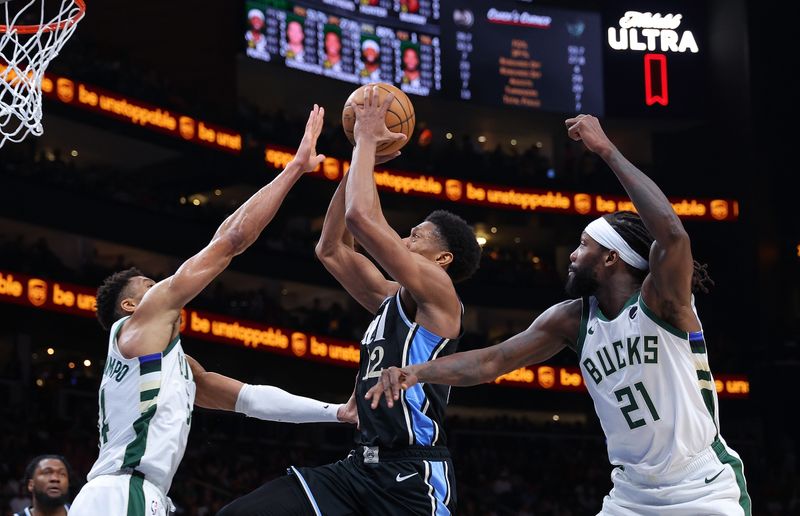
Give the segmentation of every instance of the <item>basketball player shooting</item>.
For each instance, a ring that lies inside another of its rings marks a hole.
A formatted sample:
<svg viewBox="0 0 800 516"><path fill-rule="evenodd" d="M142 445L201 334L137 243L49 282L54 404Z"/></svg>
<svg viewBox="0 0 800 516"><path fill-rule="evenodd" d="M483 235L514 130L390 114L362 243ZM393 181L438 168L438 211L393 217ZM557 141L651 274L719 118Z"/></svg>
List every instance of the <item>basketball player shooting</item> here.
<svg viewBox="0 0 800 516"><path fill-rule="evenodd" d="M377 146L403 137L386 129L385 115L394 98L390 93L380 102L377 88L367 88L364 105L356 105L355 146L349 174L341 181L329 205L316 253L326 268L361 305L375 315L362 340L360 368L356 383L359 422L358 447L344 460L317 468L291 467L288 475L272 481L225 507L218 516L266 516L311 514L331 516L351 514L388 515L445 515L455 511L456 497L453 469L442 428L449 387L420 384L405 392L394 407L383 404L373 412L363 398L369 388L377 382L383 367L413 364L454 353L462 333L462 306L453 285L470 277L477 268L481 252L471 229L460 217L438 210L411 230L410 236L402 239L389 225L383 215L373 176ZM353 236L393 279L387 279L367 257L355 251Z"/></svg>
<svg viewBox="0 0 800 516"><path fill-rule="evenodd" d="M315 153L316 142L321 130L324 111L315 105L311 112L296 156L273 181L259 190L223 222L210 242L203 250L183 263L173 275L159 282L143 276L136 268L118 272L105 280L97 294L97 316L104 329L110 330L107 361L99 391L99 419L100 447L99 456L87 477L88 481L76 498L70 510L72 516L93 516L104 514L124 514L142 516L167 515L172 505L167 495L174 475L184 454L190 427L196 387L180 341L179 331L181 310L227 267L233 258L246 250L257 238L274 216L288 192L304 173L314 170L325 158Z"/></svg>
<svg viewBox="0 0 800 516"><path fill-rule="evenodd" d="M600 156L609 166L628 193L639 214L618 212L595 219L582 232L578 246L571 255L566 291L573 299L554 305L536 318L527 330L495 346L457 354L431 362L384 370L379 381L365 396L376 410L383 395L390 406L419 385L439 384L465 386L488 382L520 367L544 361L568 346L578 354L582 374L605 434L612 471L613 490L603 500L601 515L657 515L664 514L751 515L751 505L739 456L726 445L719 432L717 394L709 367L703 330L694 305L693 292L706 291L711 282L703 267L693 260L689 237L667 198L652 180L628 161L610 141L594 116L580 115L565 121L569 136Z"/></svg>

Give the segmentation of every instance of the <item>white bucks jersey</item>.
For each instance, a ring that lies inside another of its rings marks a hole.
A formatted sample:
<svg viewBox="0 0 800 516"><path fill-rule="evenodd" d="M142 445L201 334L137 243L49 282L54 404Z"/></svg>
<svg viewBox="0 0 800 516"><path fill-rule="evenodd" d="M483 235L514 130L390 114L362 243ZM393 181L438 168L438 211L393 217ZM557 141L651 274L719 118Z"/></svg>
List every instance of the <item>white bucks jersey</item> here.
<svg viewBox="0 0 800 516"><path fill-rule="evenodd" d="M190 427L196 387L178 336L162 352L130 359L124 358L119 351L116 340L120 329L127 318L123 318L112 326L109 339L108 354L99 393L99 419L100 447L99 456L88 475L88 481L100 475L137 471L166 494L185 451Z"/></svg>
<svg viewBox="0 0 800 516"><path fill-rule="evenodd" d="M578 349L581 371L607 439L610 464L623 466L643 475L662 475L680 468L713 443L718 433L717 403L716 392L709 368L702 331L689 333L677 329L657 317L645 304L637 291L626 303L620 314L611 320L602 314L594 297L584 298Z"/></svg>

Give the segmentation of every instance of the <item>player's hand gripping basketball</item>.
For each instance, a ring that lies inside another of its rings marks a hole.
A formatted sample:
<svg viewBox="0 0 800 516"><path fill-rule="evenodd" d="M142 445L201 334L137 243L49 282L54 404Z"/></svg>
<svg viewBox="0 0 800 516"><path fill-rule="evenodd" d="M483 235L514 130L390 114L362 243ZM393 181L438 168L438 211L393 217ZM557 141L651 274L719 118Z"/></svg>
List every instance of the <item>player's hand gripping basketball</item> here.
<svg viewBox="0 0 800 516"><path fill-rule="evenodd" d="M356 143L369 141L379 145L384 143L405 140L405 134L393 132L387 128L385 118L388 110L394 100L394 94L388 93L381 102L378 85L371 88L364 88L364 102L360 104L354 104L356 119L353 132Z"/></svg>
<svg viewBox="0 0 800 516"><path fill-rule="evenodd" d="M316 169L325 158L323 154L316 154L316 146L317 140L321 132L325 112L324 108L314 104L314 107L310 113L305 129L304 134L295 156L292 161L299 166L303 173L307 173Z"/></svg>
<svg viewBox="0 0 800 516"><path fill-rule="evenodd" d="M406 390L410 388L418 383L418 379L413 370L413 366L408 366L404 368L390 367L382 370L380 380L365 394L365 399L372 400L371 405L371 409L376 409L380 403L381 396L385 396L389 408L393 407L395 401L399 399L401 389Z"/></svg>
<svg viewBox="0 0 800 516"><path fill-rule="evenodd" d="M576 117L568 119L565 122L568 132L569 137L576 141L582 141L587 149L601 156L613 150L614 146L605 133L600 125L599 121L595 116L581 114Z"/></svg>

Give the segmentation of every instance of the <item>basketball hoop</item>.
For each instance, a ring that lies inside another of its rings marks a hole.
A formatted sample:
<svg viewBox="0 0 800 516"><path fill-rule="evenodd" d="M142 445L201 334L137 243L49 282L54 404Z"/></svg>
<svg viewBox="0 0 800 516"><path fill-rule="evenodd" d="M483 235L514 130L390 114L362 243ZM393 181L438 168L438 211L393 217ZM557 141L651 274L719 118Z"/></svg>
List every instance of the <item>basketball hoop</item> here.
<svg viewBox="0 0 800 516"><path fill-rule="evenodd" d="M84 0L0 0L0 148L7 141L20 142L30 133L39 136L43 133L41 86L45 71L51 60L56 57L65 43L75 31L77 24L84 16L86 7ZM60 7L55 6L56 2L60 2Z"/></svg>

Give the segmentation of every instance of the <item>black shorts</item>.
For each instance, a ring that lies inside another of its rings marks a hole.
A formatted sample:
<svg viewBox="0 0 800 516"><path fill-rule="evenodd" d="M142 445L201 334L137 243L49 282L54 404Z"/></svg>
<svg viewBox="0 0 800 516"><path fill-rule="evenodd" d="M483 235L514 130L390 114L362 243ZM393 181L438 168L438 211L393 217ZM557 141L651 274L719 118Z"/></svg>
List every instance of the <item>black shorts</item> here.
<svg viewBox="0 0 800 516"><path fill-rule="evenodd" d="M360 448L351 452L348 457L335 463L315 468L291 467L288 472L296 477L312 505L316 514L325 516L376 515L428 515L445 516L454 513L456 508L456 492L453 466L446 448L436 447L412 447L401 452L392 453L381 450L378 457L364 457L370 454L370 449Z"/></svg>

